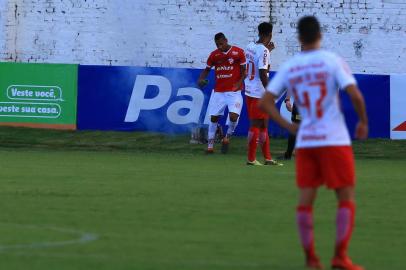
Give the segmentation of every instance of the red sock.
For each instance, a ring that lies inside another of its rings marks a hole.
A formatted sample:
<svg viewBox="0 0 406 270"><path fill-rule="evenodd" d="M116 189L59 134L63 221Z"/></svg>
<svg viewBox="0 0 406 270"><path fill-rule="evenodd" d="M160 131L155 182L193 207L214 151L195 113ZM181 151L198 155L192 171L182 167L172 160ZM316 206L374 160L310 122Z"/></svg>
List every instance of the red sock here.
<svg viewBox="0 0 406 270"><path fill-rule="evenodd" d="M266 159L264 160L270 160L272 159L270 151L270 145L268 131L267 129L261 129L260 132L259 140L264 158Z"/></svg>
<svg viewBox="0 0 406 270"><path fill-rule="evenodd" d="M341 201L338 206L336 220L336 242L335 255L336 257L345 258L347 254L347 250L354 226L355 206L354 202L350 201Z"/></svg>
<svg viewBox="0 0 406 270"><path fill-rule="evenodd" d="M316 258L315 246L314 242L313 221L312 206L299 206L297 207L297 211L296 215L298 228L301 242L307 259L312 258Z"/></svg>
<svg viewBox="0 0 406 270"><path fill-rule="evenodd" d="M255 127L250 127L248 135L248 161L252 161L256 160L256 151L259 135L259 128Z"/></svg>

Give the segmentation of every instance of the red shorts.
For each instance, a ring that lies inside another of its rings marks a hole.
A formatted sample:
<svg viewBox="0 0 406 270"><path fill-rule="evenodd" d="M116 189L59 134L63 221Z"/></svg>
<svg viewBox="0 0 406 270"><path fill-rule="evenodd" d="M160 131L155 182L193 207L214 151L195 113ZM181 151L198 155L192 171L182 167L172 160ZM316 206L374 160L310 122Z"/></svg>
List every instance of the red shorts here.
<svg viewBox="0 0 406 270"><path fill-rule="evenodd" d="M296 149L296 183L299 188L316 188L324 184L331 189L335 189L343 187L354 186L355 184L355 174L353 153L351 146L324 146L326 147L303 148Z"/></svg>
<svg viewBox="0 0 406 270"><path fill-rule="evenodd" d="M259 98L255 98L248 96L246 96L246 102L247 106L248 116L250 120L257 119L269 119L269 115L261 110L258 105L260 100Z"/></svg>

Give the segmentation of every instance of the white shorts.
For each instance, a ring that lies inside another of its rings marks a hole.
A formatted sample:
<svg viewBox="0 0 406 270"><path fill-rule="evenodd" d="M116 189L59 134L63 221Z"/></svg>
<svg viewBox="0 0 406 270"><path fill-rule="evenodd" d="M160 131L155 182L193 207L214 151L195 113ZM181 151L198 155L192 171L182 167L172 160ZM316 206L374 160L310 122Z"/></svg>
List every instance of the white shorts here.
<svg viewBox="0 0 406 270"><path fill-rule="evenodd" d="M228 108L228 111L240 115L242 109L243 103L243 98L241 92L242 91L228 92L215 92L213 91L209 101L208 108L208 112L210 116L216 116L223 115L226 107Z"/></svg>

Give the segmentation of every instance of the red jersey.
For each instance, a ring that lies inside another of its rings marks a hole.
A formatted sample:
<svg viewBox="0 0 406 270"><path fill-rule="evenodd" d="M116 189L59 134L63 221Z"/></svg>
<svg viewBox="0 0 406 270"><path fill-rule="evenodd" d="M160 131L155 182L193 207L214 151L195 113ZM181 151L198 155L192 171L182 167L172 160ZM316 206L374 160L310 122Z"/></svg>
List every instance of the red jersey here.
<svg viewBox="0 0 406 270"><path fill-rule="evenodd" d="M212 68L214 65L215 71L215 85L214 92L225 92L238 91L243 89L243 83L239 89L234 86L237 81L241 79L242 76L241 71L241 65L246 65L246 60L244 50L236 46L232 46L227 52L223 52L217 49L211 53L207 61L207 67Z"/></svg>

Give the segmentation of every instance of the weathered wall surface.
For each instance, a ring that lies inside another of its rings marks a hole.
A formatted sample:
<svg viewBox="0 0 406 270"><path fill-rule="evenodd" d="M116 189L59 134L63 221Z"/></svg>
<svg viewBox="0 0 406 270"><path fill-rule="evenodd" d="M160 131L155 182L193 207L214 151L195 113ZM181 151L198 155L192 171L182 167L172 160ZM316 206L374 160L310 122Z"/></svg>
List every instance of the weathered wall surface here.
<svg viewBox="0 0 406 270"><path fill-rule="evenodd" d="M184 0L84 0L2 0L1 23L6 35L1 37L0 44L5 43L5 48L1 55L2 60L32 62L63 62L87 64L181 67L202 67L209 52L215 48L213 41L214 33L222 31L227 35L231 43L244 46L256 35L254 26L263 21L269 21L270 3L264 0L252 1L226 1L206 0L202 1Z"/></svg>
<svg viewBox="0 0 406 270"><path fill-rule="evenodd" d="M399 73L406 73L406 0L338 0L334 1L316 0L281 0L272 2L271 18L275 25L275 41L279 46L279 50L274 51L274 61L279 64L283 59L299 50L296 40L296 20L303 15L316 15L321 22L324 34L323 46L338 53L346 59L354 71L360 73L384 74Z"/></svg>
<svg viewBox="0 0 406 270"><path fill-rule="evenodd" d="M284 60L299 50L295 30L297 19L304 15L314 14L318 16L322 24L324 32L324 47L336 51L348 61L354 72L377 74L406 73L406 0L339 0L335 1L321 0L205 0L59 0L0 0L0 61L95 64L106 65L123 65L173 67L203 67L208 53L215 48L212 38L215 33L221 31L227 35L231 43L244 47L256 37L256 26L259 22L271 20L275 24L274 39L277 47L272 54L273 69L277 69Z"/></svg>

